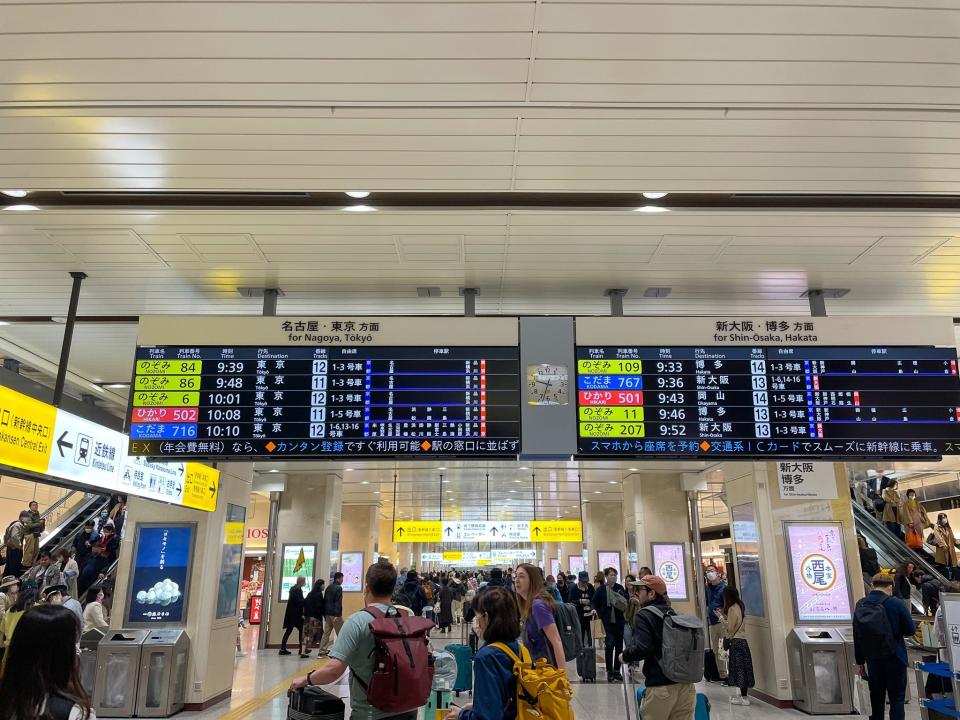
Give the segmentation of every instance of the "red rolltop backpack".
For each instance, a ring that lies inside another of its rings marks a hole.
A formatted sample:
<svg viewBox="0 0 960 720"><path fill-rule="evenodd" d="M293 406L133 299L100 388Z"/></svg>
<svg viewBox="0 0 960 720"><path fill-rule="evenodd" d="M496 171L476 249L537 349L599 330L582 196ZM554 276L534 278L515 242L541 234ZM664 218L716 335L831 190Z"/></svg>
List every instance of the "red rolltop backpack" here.
<svg viewBox="0 0 960 720"><path fill-rule="evenodd" d="M426 618L412 617L394 609L395 614L389 616L374 606L368 606L364 610L375 618L368 626L375 640L374 659L374 670L368 684L357 678L366 691L368 704L379 710L397 714L407 712L426 705L432 688L434 673L434 659L429 646L428 632L433 629L434 623Z"/></svg>

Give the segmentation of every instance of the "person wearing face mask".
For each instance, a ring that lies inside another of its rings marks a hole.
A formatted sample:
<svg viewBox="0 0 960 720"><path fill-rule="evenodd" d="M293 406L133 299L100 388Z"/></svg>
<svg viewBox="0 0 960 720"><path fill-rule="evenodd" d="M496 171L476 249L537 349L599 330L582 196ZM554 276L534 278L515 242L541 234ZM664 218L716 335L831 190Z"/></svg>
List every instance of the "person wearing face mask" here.
<svg viewBox="0 0 960 720"><path fill-rule="evenodd" d="M100 512L95 520L94 527L94 533L98 535L102 534L103 529L110 520L108 510L104 507Z"/></svg>
<svg viewBox="0 0 960 720"><path fill-rule="evenodd" d="M903 541L904 537L900 522L900 510L902 499L898 489L898 484L896 480L891 480L882 493L882 497L884 505L883 508L882 520L891 534Z"/></svg>
<svg viewBox="0 0 960 720"><path fill-rule="evenodd" d="M105 597L104 592L102 588L91 588L87 594L87 604L83 612L83 625L82 632L85 633L92 629L99 629L105 631L109 628L109 622L106 609L103 604Z"/></svg>
<svg viewBox="0 0 960 720"><path fill-rule="evenodd" d="M936 524L933 533L933 544L935 548L935 562L946 569L944 573L950 580L956 580L960 575L957 571L957 543L946 513L938 513Z"/></svg>
<svg viewBox="0 0 960 720"><path fill-rule="evenodd" d="M717 649L723 639L723 629L717 611L722 611L724 606L723 595L726 586L715 565L709 564L705 575L706 581L705 589L709 622L709 638L710 644L708 650L712 650L715 657L720 682L724 681L728 673L727 664L724 658L726 653L718 653Z"/></svg>
<svg viewBox="0 0 960 720"><path fill-rule="evenodd" d="M901 517L906 533L906 543L911 549L918 550L923 546L922 534L925 529L932 526L926 511L917 499L916 490L908 489L906 495L906 499L903 503L901 510Z"/></svg>

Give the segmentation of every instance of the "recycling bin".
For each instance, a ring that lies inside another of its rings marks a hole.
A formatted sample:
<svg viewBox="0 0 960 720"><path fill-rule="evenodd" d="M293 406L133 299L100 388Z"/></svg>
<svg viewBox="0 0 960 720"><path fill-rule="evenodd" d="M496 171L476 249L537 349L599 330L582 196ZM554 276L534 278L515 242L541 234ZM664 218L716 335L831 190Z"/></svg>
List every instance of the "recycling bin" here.
<svg viewBox="0 0 960 720"><path fill-rule="evenodd" d="M837 632L843 639L847 656L846 661L847 666L850 676L851 698L853 697L854 688L853 687L858 668L855 657L853 630L852 625L846 625L835 628ZM910 683L907 683L905 693L905 702L909 703L911 699Z"/></svg>
<svg viewBox="0 0 960 720"><path fill-rule="evenodd" d="M109 630L98 644L94 702L94 709L97 717L132 717L136 711L138 682L140 674L142 644L149 634L150 630L128 629L126 630Z"/></svg>
<svg viewBox="0 0 960 720"><path fill-rule="evenodd" d="M852 679L844 636L836 628L824 627L795 627L787 637L787 645L794 706L809 714L846 714L852 712Z"/></svg>
<svg viewBox="0 0 960 720"><path fill-rule="evenodd" d="M104 631L95 628L83 633L80 639L79 662L81 684L89 697L95 697L95 692L97 668L97 656L99 644L105 635Z"/></svg>
<svg viewBox="0 0 960 720"><path fill-rule="evenodd" d="M169 717L182 709L185 702L186 678L190 641L185 631L181 629L157 629L150 632L143 642L139 671L139 689L136 711L137 717Z"/></svg>

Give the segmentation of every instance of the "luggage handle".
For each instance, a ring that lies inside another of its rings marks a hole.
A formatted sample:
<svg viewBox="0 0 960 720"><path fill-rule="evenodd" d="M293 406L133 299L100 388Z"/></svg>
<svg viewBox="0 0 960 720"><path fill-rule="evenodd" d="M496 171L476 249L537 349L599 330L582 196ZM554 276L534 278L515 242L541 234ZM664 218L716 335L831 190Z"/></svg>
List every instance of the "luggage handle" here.
<svg viewBox="0 0 960 720"><path fill-rule="evenodd" d="M623 685L625 697L627 720L642 720L638 703L636 697L636 692L629 669L625 664L623 668ZM633 708L633 712L631 714L631 708Z"/></svg>

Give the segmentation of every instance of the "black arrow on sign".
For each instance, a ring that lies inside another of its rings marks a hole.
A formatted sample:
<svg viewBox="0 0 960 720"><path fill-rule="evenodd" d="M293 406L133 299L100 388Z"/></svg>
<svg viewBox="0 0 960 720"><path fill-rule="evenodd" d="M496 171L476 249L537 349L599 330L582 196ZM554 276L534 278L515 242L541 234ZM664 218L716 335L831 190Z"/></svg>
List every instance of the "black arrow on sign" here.
<svg viewBox="0 0 960 720"><path fill-rule="evenodd" d="M182 486L178 485L177 488L177 494L180 495L182 494Z"/></svg>
<svg viewBox="0 0 960 720"><path fill-rule="evenodd" d="M66 441L65 439L69 431L64 431L63 433L57 441L57 446L61 457L65 457L63 449L65 447L71 449L74 447L74 444Z"/></svg>
<svg viewBox="0 0 960 720"><path fill-rule="evenodd" d="M446 535L447 533L448 537L450 536L452 532L452 528L448 527L446 530Z"/></svg>
<svg viewBox="0 0 960 720"><path fill-rule="evenodd" d="M400 536L402 537L404 533L404 529L403 527L399 527L397 531L398 536Z"/></svg>
<svg viewBox="0 0 960 720"><path fill-rule="evenodd" d="M179 475L182 477L184 474L185 467L182 463L179 468Z"/></svg>
<svg viewBox="0 0 960 720"><path fill-rule="evenodd" d="M212 498L216 493L217 488L216 485L212 485L208 488L209 490Z"/></svg>
<svg viewBox="0 0 960 720"><path fill-rule="evenodd" d="M492 527L494 528L491 528L490 534L494 536L494 537L497 535L498 531L496 527Z"/></svg>
<svg viewBox="0 0 960 720"><path fill-rule="evenodd" d="M538 535L542 532L541 531L539 527L535 527L533 533L534 531L534 534Z"/></svg>

